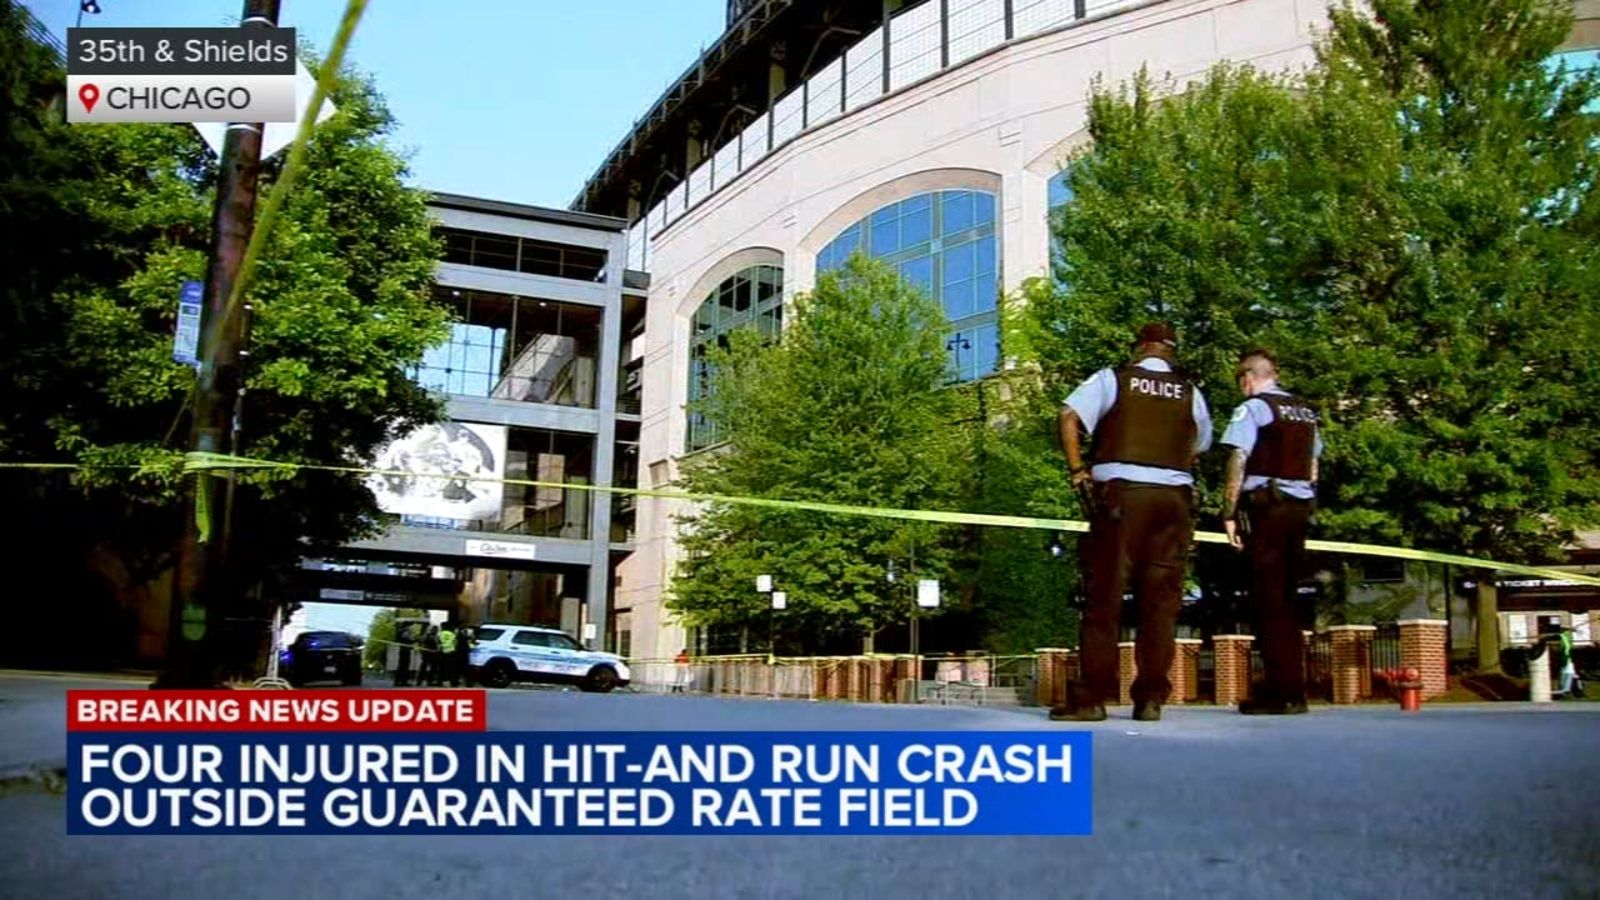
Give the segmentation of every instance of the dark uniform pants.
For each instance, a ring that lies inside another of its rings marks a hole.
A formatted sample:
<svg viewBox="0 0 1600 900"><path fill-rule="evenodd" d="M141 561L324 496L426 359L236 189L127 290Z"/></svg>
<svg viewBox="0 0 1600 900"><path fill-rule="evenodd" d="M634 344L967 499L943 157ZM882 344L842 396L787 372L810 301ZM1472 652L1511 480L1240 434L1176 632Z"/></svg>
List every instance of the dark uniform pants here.
<svg viewBox="0 0 1600 900"><path fill-rule="evenodd" d="M1138 609L1136 656L1138 674L1130 692L1134 702L1164 702L1171 688L1168 676L1174 653L1174 633L1192 536L1190 487L1155 486L1116 480L1097 485L1097 511L1083 547L1087 580L1087 609L1080 629L1083 684L1074 694L1079 704L1113 701L1119 696L1118 647L1123 596L1131 587Z"/></svg>
<svg viewBox="0 0 1600 900"><path fill-rule="evenodd" d="M1246 494L1242 506L1251 526L1244 545L1250 566L1249 593L1265 670L1260 699L1272 702L1303 701L1305 692L1302 624L1298 602L1298 586L1305 569L1305 549L1312 502L1277 496L1269 489L1257 489Z"/></svg>

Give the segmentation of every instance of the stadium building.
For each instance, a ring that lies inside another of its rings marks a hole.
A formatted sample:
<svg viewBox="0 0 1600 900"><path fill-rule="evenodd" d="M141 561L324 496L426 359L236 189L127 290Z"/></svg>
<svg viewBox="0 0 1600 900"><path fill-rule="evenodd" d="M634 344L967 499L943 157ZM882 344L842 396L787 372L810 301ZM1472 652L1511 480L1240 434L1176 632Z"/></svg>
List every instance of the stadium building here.
<svg viewBox="0 0 1600 900"><path fill-rule="evenodd" d="M1322 0L729 0L726 31L644 113L583 187L572 208L626 222L626 269L650 276L643 326L626 356L639 365L638 483L647 489L671 484L684 457L716 444L717 435L685 410L702 386L704 348L731 329L754 324L770 333L781 327L785 303L856 249L889 261L942 303L953 325L949 365L962 380L982 379L1006 365L996 322L997 297L1049 268L1049 211L1069 199L1061 176L1063 160L1086 143L1086 101L1093 78L1121 81L1144 67L1183 81L1226 59L1273 71L1311 64L1313 43L1328 19ZM615 567L613 644L637 657L670 657L691 642L662 605L676 559L672 501L641 499L629 554ZM1579 0L1570 51L1600 48L1600 0Z"/></svg>

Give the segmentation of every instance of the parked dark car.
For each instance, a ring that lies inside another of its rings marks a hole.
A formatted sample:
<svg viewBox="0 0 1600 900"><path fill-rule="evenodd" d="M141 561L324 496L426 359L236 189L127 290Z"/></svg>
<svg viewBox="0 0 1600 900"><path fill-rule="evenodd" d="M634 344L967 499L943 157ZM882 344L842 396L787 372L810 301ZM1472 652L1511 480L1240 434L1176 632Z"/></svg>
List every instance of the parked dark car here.
<svg viewBox="0 0 1600 900"><path fill-rule="evenodd" d="M295 687L315 682L334 681L353 686L361 684L363 638L350 633L326 631L315 631L301 633L280 655L280 675Z"/></svg>

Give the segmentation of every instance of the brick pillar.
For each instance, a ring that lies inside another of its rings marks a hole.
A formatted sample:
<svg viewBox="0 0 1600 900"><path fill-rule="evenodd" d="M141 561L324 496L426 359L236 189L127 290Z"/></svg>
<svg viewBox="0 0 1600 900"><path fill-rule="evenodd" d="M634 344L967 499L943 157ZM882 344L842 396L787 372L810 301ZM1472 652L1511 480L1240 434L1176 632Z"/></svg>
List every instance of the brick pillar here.
<svg viewBox="0 0 1600 900"><path fill-rule="evenodd" d="M1212 638L1214 653L1215 701L1218 705L1235 705L1248 696L1251 682L1251 649L1255 637L1248 635L1217 635Z"/></svg>
<svg viewBox="0 0 1600 900"><path fill-rule="evenodd" d="M1041 648L1036 651L1036 668L1035 701L1040 705L1046 707L1055 707L1065 704L1067 677L1067 664L1071 651L1058 648Z"/></svg>
<svg viewBox="0 0 1600 900"><path fill-rule="evenodd" d="M1448 655L1447 642L1449 625L1448 620L1417 619L1399 621L1401 667L1415 667L1421 672L1423 685L1422 696L1428 699L1442 694L1448 689Z"/></svg>
<svg viewBox="0 0 1600 900"><path fill-rule="evenodd" d="M1332 702L1336 704L1353 704L1371 695L1371 643L1377 627L1366 625L1331 626L1327 631L1331 634L1333 678Z"/></svg>
<svg viewBox="0 0 1600 900"><path fill-rule="evenodd" d="M1122 642L1118 644L1119 650L1119 696L1116 702L1123 705L1131 703L1131 688L1137 676L1137 669L1135 653L1135 642Z"/></svg>
<svg viewBox="0 0 1600 900"><path fill-rule="evenodd" d="M1198 698L1198 659L1202 640L1183 638L1175 640L1175 650L1169 676L1171 687L1168 702L1176 704L1188 703Z"/></svg>

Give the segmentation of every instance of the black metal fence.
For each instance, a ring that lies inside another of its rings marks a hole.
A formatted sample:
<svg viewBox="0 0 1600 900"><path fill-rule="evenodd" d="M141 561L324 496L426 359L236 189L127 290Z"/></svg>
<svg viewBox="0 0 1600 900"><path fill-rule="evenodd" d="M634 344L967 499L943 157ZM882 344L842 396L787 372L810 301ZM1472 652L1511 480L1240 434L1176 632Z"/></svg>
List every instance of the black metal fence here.
<svg viewBox="0 0 1600 900"><path fill-rule="evenodd" d="M1399 626L1395 623L1379 624L1372 640L1371 655L1371 668L1375 671L1401 667L1401 647Z"/></svg>
<svg viewBox="0 0 1600 900"><path fill-rule="evenodd" d="M1332 700L1333 668L1332 635L1326 632L1312 635L1307 642L1305 682L1308 698L1328 701Z"/></svg>

